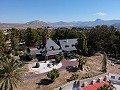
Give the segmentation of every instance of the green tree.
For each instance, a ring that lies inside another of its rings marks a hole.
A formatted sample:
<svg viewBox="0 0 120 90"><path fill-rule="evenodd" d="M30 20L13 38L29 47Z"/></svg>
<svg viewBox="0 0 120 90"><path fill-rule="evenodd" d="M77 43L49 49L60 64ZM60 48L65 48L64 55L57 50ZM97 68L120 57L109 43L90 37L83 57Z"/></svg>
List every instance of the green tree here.
<svg viewBox="0 0 120 90"><path fill-rule="evenodd" d="M105 52L103 54L102 67L102 71L106 73L107 71L107 59L108 61L107 56Z"/></svg>
<svg viewBox="0 0 120 90"><path fill-rule="evenodd" d="M100 87L98 90L116 90L116 89L113 85L109 85L105 84L105 85Z"/></svg>
<svg viewBox="0 0 120 90"><path fill-rule="evenodd" d="M56 54L55 59L57 63L61 63L59 62L61 61L64 59L64 55L61 53L57 55Z"/></svg>
<svg viewBox="0 0 120 90"><path fill-rule="evenodd" d="M27 28L26 32L25 33L25 42L28 47L29 47L33 46L34 40L34 36L31 28Z"/></svg>
<svg viewBox="0 0 120 90"><path fill-rule="evenodd" d="M51 70L49 73L48 71L47 77L51 79L53 81L58 77L59 77L60 74L58 70L56 69Z"/></svg>
<svg viewBox="0 0 120 90"><path fill-rule="evenodd" d="M0 90L14 90L14 88L17 88L19 82L22 82L24 75L23 70L22 66L23 68L23 63L21 62L19 62L7 56L8 57L3 58L6 60L2 60L5 62L2 62L2 65L0 69Z"/></svg>
<svg viewBox="0 0 120 90"><path fill-rule="evenodd" d="M15 49L19 41L19 37L18 39L19 34L17 29L16 28L12 28L11 30L10 28L11 33L10 36L11 42L11 46L13 50Z"/></svg>
<svg viewBox="0 0 120 90"><path fill-rule="evenodd" d="M70 80L74 80L78 79L78 77L79 75L74 73L73 75L72 73L72 77L71 75Z"/></svg>
<svg viewBox="0 0 120 90"><path fill-rule="evenodd" d="M115 56L118 50L117 51L117 47L118 47L116 43L120 42L119 41L119 33L115 33L119 31L115 30L117 29L112 26L109 27L105 25L101 25L103 26L97 26L94 28L89 29L87 32L87 36L89 51L90 49L89 53L90 55L90 53L96 51L94 52L100 51L104 51L108 54L109 52L109 54L113 54Z"/></svg>
<svg viewBox="0 0 120 90"><path fill-rule="evenodd" d="M81 32L81 34L78 40L78 44L77 42L76 46L78 53L78 54L87 55L88 51L87 45L87 41L86 34L83 32Z"/></svg>
<svg viewBox="0 0 120 90"><path fill-rule="evenodd" d="M4 53L4 49L6 45L5 43L5 39L3 34L0 30L0 54L3 54Z"/></svg>
<svg viewBox="0 0 120 90"><path fill-rule="evenodd" d="M81 70L83 70L83 64L84 66L87 61L83 56L78 55L77 58L79 59L77 60L79 64L78 63L78 68Z"/></svg>

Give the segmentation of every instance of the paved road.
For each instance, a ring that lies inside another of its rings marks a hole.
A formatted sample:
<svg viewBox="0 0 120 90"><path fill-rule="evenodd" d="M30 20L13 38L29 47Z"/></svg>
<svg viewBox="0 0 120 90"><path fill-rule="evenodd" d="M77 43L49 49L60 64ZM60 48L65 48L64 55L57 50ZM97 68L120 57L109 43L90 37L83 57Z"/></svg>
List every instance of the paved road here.
<svg viewBox="0 0 120 90"><path fill-rule="evenodd" d="M63 61L62 62L62 67L58 69L60 71L65 69L67 65L68 66L74 66L78 65L78 62L76 61L69 61L65 60ZM44 76L48 73L47 72L45 73L37 74L33 74L25 76L25 80L29 80L35 78L42 76Z"/></svg>

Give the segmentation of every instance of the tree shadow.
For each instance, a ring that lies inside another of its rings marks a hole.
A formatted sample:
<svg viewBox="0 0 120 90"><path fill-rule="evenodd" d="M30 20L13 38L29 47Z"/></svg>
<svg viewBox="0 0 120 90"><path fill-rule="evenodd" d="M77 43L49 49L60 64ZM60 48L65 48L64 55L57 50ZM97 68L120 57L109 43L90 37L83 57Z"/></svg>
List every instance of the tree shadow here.
<svg viewBox="0 0 120 90"><path fill-rule="evenodd" d="M52 83L53 83L53 81L49 79L41 79L40 82L36 83L38 85L48 85Z"/></svg>
<svg viewBox="0 0 120 90"><path fill-rule="evenodd" d="M40 89L41 85L48 85L52 83L53 83L53 81L49 79L42 79L37 83L35 84L39 85L35 88L37 89L35 90Z"/></svg>

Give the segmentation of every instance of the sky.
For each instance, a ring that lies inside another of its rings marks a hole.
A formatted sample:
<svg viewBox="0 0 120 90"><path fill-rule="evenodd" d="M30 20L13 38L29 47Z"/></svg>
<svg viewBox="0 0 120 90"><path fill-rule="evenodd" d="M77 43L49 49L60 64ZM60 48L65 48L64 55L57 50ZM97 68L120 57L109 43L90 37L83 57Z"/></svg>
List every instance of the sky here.
<svg viewBox="0 0 120 90"><path fill-rule="evenodd" d="M23 23L35 20L38 20L48 22L53 22L64 21L68 22L75 21L93 21L99 18L105 20L107 20L120 19L120 0L0 0L0 22L11 23Z"/></svg>

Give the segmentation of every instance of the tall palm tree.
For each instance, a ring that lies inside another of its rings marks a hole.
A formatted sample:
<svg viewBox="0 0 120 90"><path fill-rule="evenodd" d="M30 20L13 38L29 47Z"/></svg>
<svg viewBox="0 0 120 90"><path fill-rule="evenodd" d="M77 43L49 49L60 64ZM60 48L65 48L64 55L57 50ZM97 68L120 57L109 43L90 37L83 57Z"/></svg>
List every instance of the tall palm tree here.
<svg viewBox="0 0 120 90"><path fill-rule="evenodd" d="M19 62L10 57L6 57L1 59L6 59L4 60L0 60L2 61L2 65L0 69L0 90L14 90L12 89L17 88L19 82L22 82L24 75L23 70L22 66L23 68L23 63L21 62Z"/></svg>
<svg viewBox="0 0 120 90"><path fill-rule="evenodd" d="M48 38L50 37L50 31L47 29L45 29L44 32L43 36L44 34L44 41L43 39L45 50L45 62L46 64L47 58L46 53L47 55L47 49L46 44L48 43L46 43Z"/></svg>

